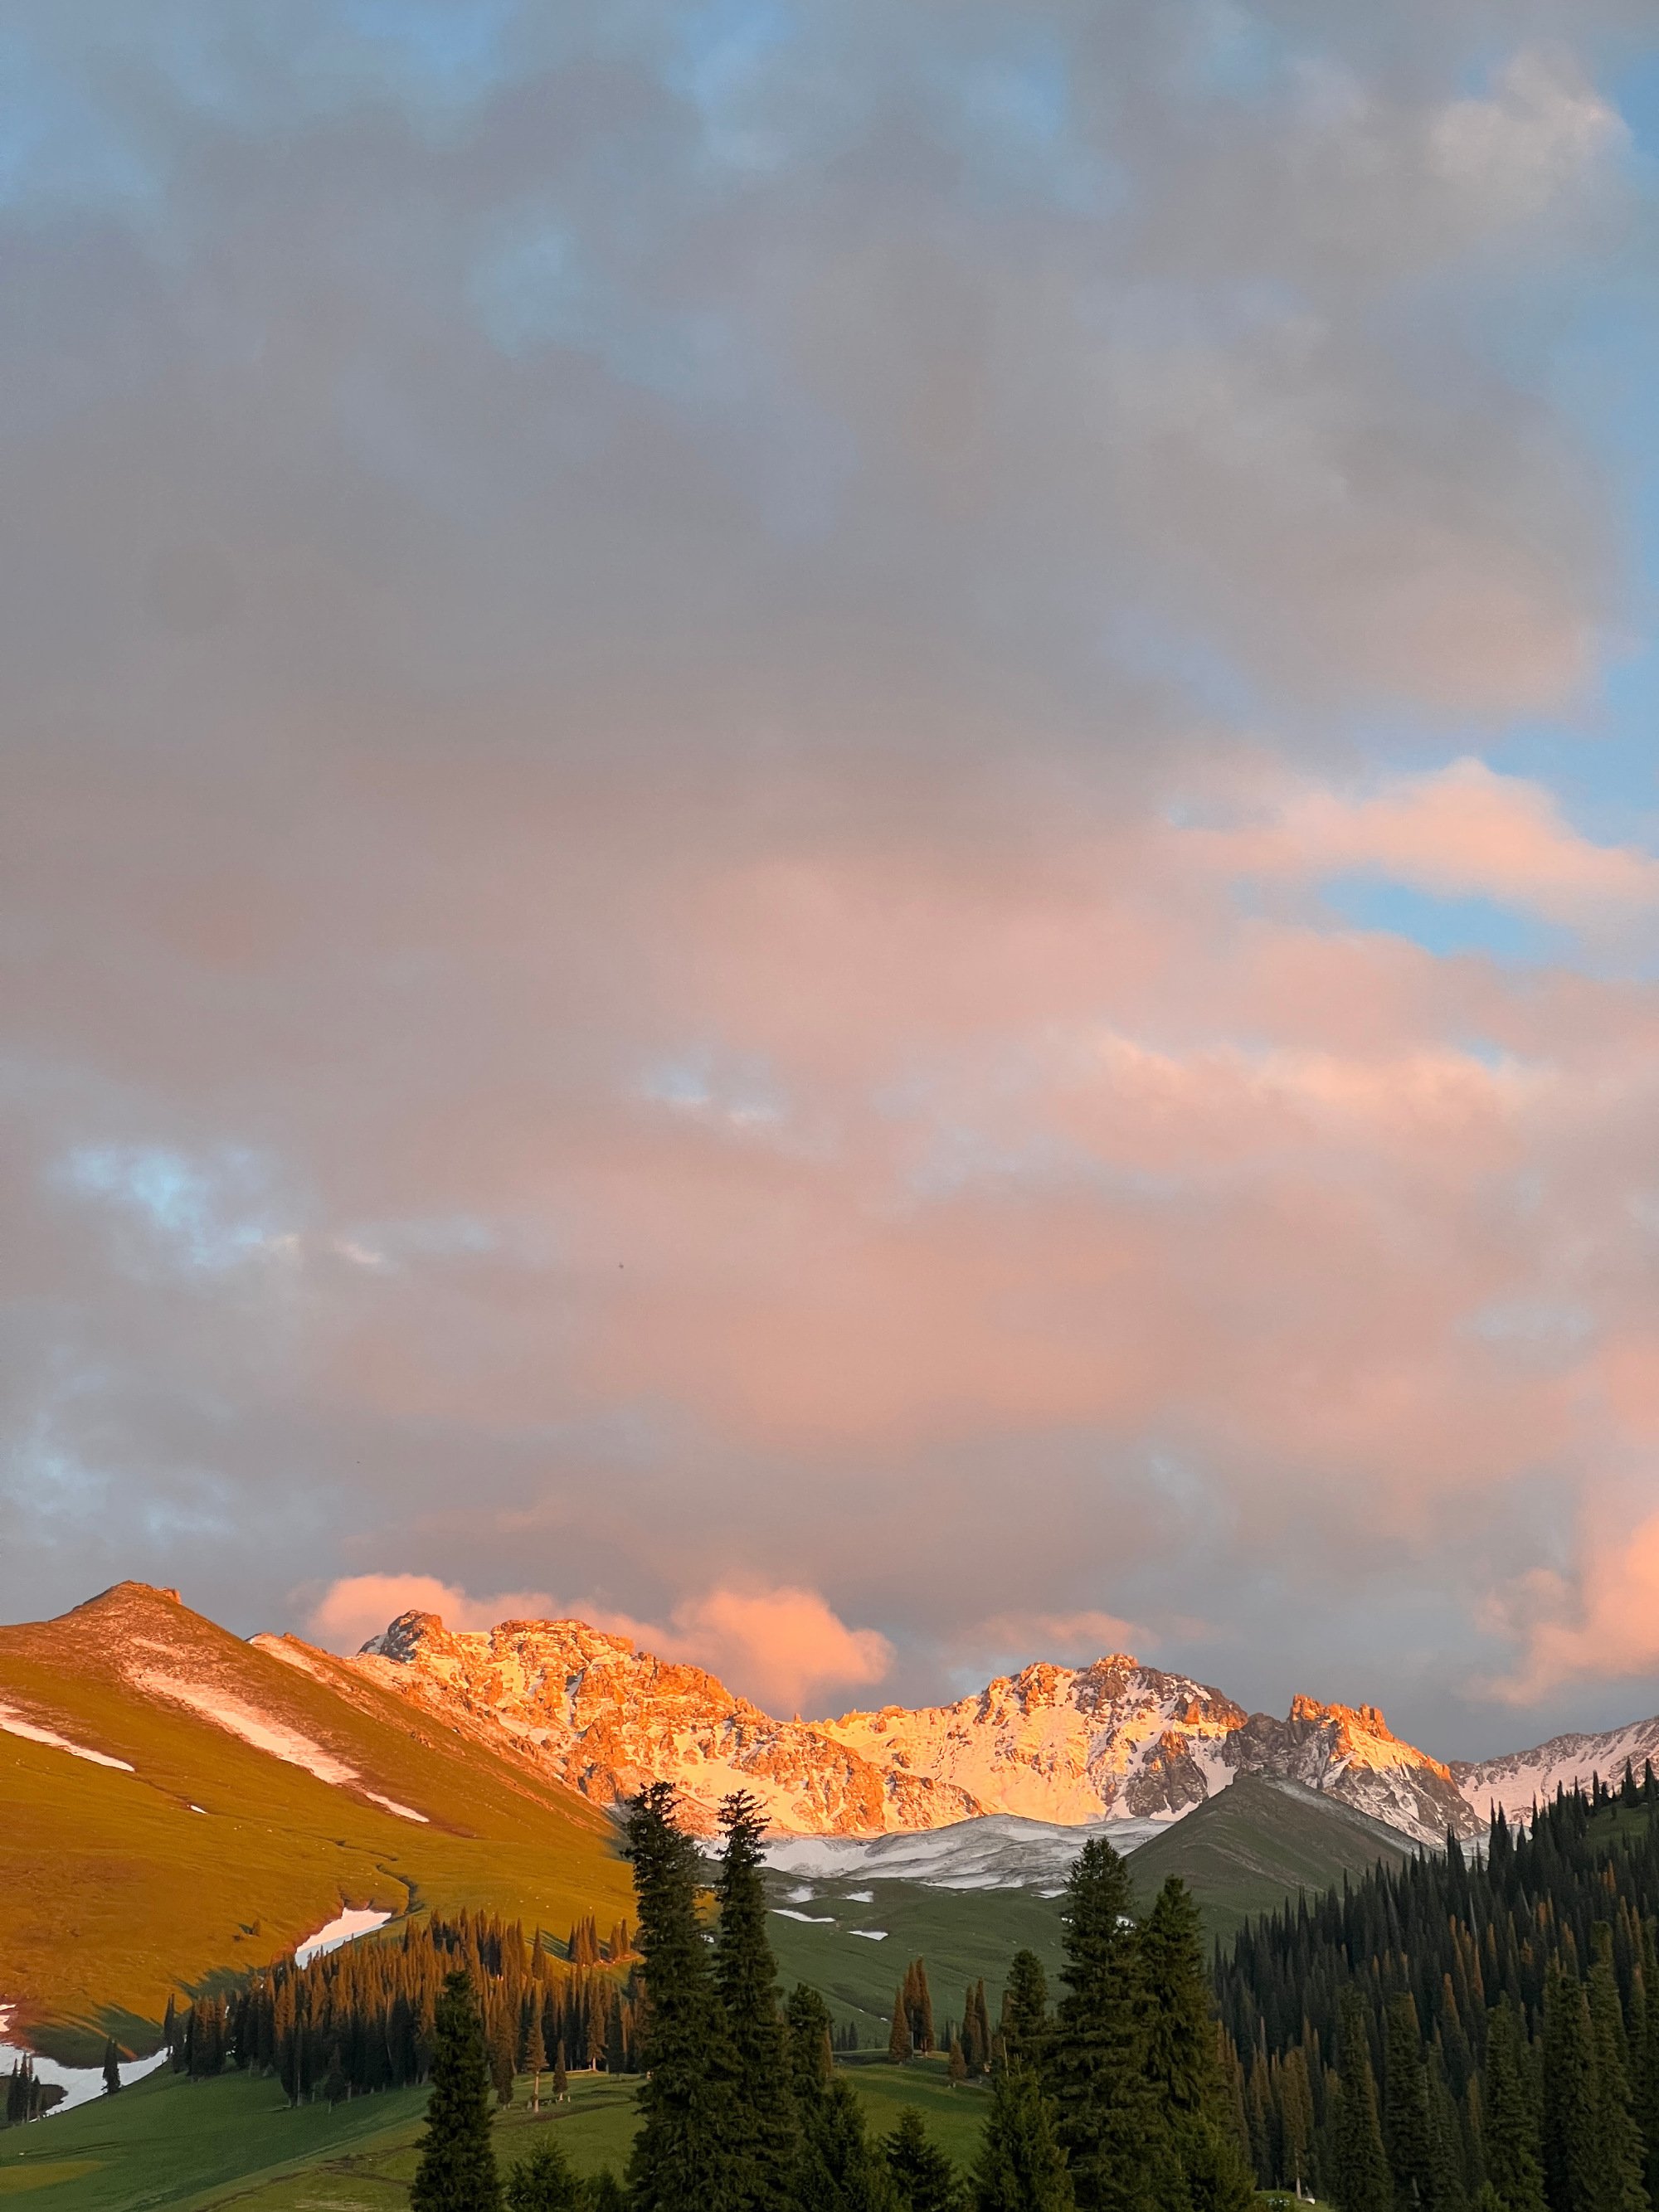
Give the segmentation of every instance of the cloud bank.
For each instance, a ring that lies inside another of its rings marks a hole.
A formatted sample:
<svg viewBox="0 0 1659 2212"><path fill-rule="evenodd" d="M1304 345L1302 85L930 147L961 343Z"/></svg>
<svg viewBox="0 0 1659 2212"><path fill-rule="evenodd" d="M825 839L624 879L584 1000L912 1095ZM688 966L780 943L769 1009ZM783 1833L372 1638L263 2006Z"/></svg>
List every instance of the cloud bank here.
<svg viewBox="0 0 1659 2212"><path fill-rule="evenodd" d="M140 1572L252 1629L323 1584L316 1633L346 1642L434 1587L459 1622L561 1592L779 1703L954 1689L962 1668L1136 1638L1251 1702L1364 1698L1443 1753L1659 1698L1637 1616L1654 1481L1655 839L1650 782L1586 781L1649 612L1620 474L1652 445L1633 373L1653 317L1629 282L1654 243L1637 12L1603 0L1362 9L785 5L774 10L173 3L161 18L64 0L21 9L0 193L3 890L8 1612L40 1611Z"/></svg>

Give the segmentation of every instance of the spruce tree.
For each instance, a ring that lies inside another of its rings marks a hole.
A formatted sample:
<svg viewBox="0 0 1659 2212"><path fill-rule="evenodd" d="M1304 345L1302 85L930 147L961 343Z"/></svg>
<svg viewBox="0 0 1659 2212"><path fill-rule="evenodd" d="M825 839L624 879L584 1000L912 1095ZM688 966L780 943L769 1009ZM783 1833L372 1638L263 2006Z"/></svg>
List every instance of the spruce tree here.
<svg viewBox="0 0 1659 2212"><path fill-rule="evenodd" d="M562 2103L568 2100L568 2089L567 2071L562 2043L556 2051L553 2071L553 2096L556 2103Z"/></svg>
<svg viewBox="0 0 1659 2212"><path fill-rule="evenodd" d="M1643 2179L1643 2142L1631 2111L1624 2021L1611 1956L1610 1930L1601 1923L1593 1931L1593 1955L1587 1994L1595 2072L1595 2120L1600 2165L1595 2212L1647 2212L1649 2201Z"/></svg>
<svg viewBox="0 0 1659 2212"><path fill-rule="evenodd" d="M993 2084L991 2108L985 2122L971 2179L974 2212L1073 2212L1075 2198L1059 2139L1054 2112L1033 2068L1018 2061L1000 2069Z"/></svg>
<svg viewBox="0 0 1659 2212"><path fill-rule="evenodd" d="M1542 2046L1543 2102L1541 2142L1546 2201L1550 2212L1595 2212L1599 2196L1600 2153L1595 2134L1598 2097L1588 2006L1581 1984L1566 1974L1559 1958L1552 1961L1545 1984Z"/></svg>
<svg viewBox="0 0 1659 2212"><path fill-rule="evenodd" d="M1364 2018L1357 1991L1351 1987L1343 1991L1337 2093L1331 2125L1331 2170L1327 2181L1338 2212L1389 2212L1394 2200L1391 2178L1378 2120L1375 2080L1366 2039Z"/></svg>
<svg viewBox="0 0 1659 2212"><path fill-rule="evenodd" d="M896 1994L888 2045L889 2062L897 2064L904 2064L912 2055L913 2043L910 2022L910 2013L904 1988L902 1984Z"/></svg>
<svg viewBox="0 0 1659 2212"><path fill-rule="evenodd" d="M1389 1998L1385 2013L1382 2132L1397 2203L1403 2208L1434 2205L1432 2142L1427 2075L1423 2059L1421 2032L1413 2000L1407 1992Z"/></svg>
<svg viewBox="0 0 1659 2212"><path fill-rule="evenodd" d="M885 2143L885 2156L902 2212L961 2212L962 2193L957 2171L951 2159L928 2139L920 2111L907 2106Z"/></svg>
<svg viewBox="0 0 1659 2212"><path fill-rule="evenodd" d="M1044 2039L1050 2027L1046 1977L1041 1960L1030 1949L1021 1948L1012 1960L1002 2001L1000 2037L1008 2059L1023 2058L1034 2064L1038 2063Z"/></svg>
<svg viewBox="0 0 1659 2212"><path fill-rule="evenodd" d="M448 1974L435 2008L430 2094L416 2170L410 2189L410 2212L500 2212L500 2185L490 2136L489 2075L483 2030L467 1974L459 1971Z"/></svg>
<svg viewBox="0 0 1659 2212"><path fill-rule="evenodd" d="M532 2090L530 2108L533 2113L540 2111L540 2078L547 2063L539 2005L532 2008L529 2029L526 2040L525 2063L526 2070L531 2076Z"/></svg>
<svg viewBox="0 0 1659 2212"><path fill-rule="evenodd" d="M1504 2001L1489 2014L1485 2076L1483 2149L1488 2183L1504 2212L1546 2212L1539 2145L1538 2112L1523 2065L1518 2018L1511 2004Z"/></svg>
<svg viewBox="0 0 1659 2212"><path fill-rule="evenodd" d="M628 2200L626 2193L611 2168L606 2166L588 2180L586 2191L586 2202L590 2212L628 2212Z"/></svg>
<svg viewBox="0 0 1659 2212"><path fill-rule="evenodd" d="M954 2089L966 2081L968 2070L960 2037L953 2033L949 2039L947 2053L947 2082Z"/></svg>
<svg viewBox="0 0 1659 2212"><path fill-rule="evenodd" d="M718 2051L732 2068L732 2093L724 2106L735 2205L769 2212L787 2203L798 2159L798 2127L788 2075L787 2029L779 2007L775 1966L766 1932L767 1908L761 1873L764 1820L758 1801L743 1791L726 1799L720 1812L725 1842L715 1888L720 1914L714 1947L714 1980L723 2028Z"/></svg>
<svg viewBox="0 0 1659 2212"><path fill-rule="evenodd" d="M511 2168L503 2191L508 2212L582 2212L587 2198L558 2140L551 2131L544 2128L526 2155Z"/></svg>
<svg viewBox="0 0 1659 2212"><path fill-rule="evenodd" d="M1054 2104L1077 2202L1085 2212L1146 2212L1169 2175L1174 2155L1146 2075L1147 2034L1127 1863L1103 1836L1088 1839L1069 1875L1063 1913L1066 1993L1043 2053L1044 2083Z"/></svg>
<svg viewBox="0 0 1659 2212"><path fill-rule="evenodd" d="M694 1842L678 1826L673 1787L657 1782L632 1802L626 1823L627 1854L633 1864L639 1917L636 1942L646 1998L639 2104L641 2120L629 2163L629 2191L632 2212L730 2212L736 2203L720 2109L730 2069L719 2049L720 2025L697 1904L698 1855Z"/></svg>
<svg viewBox="0 0 1659 2212"><path fill-rule="evenodd" d="M489 2036L489 2060L492 2080L500 2107L509 2107L514 2100L516 2075L517 2039L513 2019L509 2017L506 2005L498 1997Z"/></svg>
<svg viewBox="0 0 1659 2212"><path fill-rule="evenodd" d="M1201 1929L1198 1911L1183 1881L1171 1875L1164 1883L1139 1935L1139 1955L1148 2019L1145 2069L1156 2104L1165 2116L1194 2212L1249 2212L1255 2196L1254 2179L1233 2134L1219 2063L1211 1990L1204 1968Z"/></svg>
<svg viewBox="0 0 1659 2212"><path fill-rule="evenodd" d="M884 2158L869 2142L862 2106L848 2081L834 2073L830 2046L831 2018L818 1992L799 1984L786 2007L789 2040L789 2069L799 2133L799 2148L793 2198L802 2212L894 2212L897 2194Z"/></svg>

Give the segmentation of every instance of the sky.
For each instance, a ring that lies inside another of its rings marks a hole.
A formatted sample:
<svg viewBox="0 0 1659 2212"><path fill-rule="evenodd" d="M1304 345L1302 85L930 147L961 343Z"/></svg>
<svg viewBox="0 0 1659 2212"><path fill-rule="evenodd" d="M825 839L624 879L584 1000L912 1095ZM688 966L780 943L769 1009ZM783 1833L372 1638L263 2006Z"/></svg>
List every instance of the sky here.
<svg viewBox="0 0 1659 2212"><path fill-rule="evenodd" d="M350 1647L410 1603L461 1624L571 1612L706 1665L779 1711L938 1698L1026 1662L1125 1649L1281 1712L1293 1692L1374 1704L1428 1750L1471 1757L1659 1711L1659 20L1646 0L708 0L18 1L0 29L0 946L3 951L0 1615L40 1618L127 1576L171 1585L216 1619Z"/></svg>

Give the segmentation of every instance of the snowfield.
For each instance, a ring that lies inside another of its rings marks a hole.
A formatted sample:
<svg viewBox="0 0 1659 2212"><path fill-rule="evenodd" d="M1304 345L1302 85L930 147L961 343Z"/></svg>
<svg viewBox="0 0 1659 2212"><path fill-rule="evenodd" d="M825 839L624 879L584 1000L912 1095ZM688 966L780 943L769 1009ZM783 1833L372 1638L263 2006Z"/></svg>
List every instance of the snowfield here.
<svg viewBox="0 0 1659 2212"><path fill-rule="evenodd" d="M75 1743L58 1732L29 1721L9 1707L0 1706L0 1731L58 1750L100 1766L131 1772L135 1771L131 1763Z"/></svg>

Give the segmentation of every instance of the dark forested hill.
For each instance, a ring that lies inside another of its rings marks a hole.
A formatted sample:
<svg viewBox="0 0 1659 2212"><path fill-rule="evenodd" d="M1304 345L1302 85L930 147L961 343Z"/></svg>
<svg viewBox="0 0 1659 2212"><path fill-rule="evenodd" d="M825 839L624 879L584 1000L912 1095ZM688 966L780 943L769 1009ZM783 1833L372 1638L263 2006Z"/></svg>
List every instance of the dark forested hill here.
<svg viewBox="0 0 1659 2212"><path fill-rule="evenodd" d="M1659 1969L1656 1968L1655 1916L1659 1913L1659 1797L1650 1770L1643 1784L1559 1796L1522 1830L1497 1817L1483 1850L1468 1856L1459 1846L1390 1866L1249 1924L1217 1966L1217 1999L1224 2031L1240 2059L1239 2082L1258 2172L1264 2183L1310 2182L1348 2212L1386 2212L1390 2203L1459 2212L1489 2183L1504 2212L1641 2212L1659 2193Z"/></svg>

